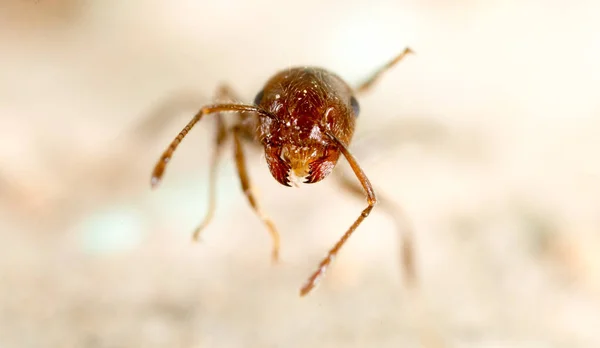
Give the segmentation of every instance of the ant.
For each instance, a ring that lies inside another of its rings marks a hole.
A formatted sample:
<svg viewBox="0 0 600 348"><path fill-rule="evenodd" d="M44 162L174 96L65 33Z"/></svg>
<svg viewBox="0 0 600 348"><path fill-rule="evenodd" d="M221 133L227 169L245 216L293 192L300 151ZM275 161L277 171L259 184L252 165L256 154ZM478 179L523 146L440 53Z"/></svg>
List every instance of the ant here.
<svg viewBox="0 0 600 348"><path fill-rule="evenodd" d="M340 239L322 260L317 269L299 291L301 296L308 294L317 284L339 251L352 234L369 215L378 200L372 185L348 147L352 139L360 109L355 95L365 92L388 70L399 62L409 53L413 53L410 48L406 48L403 52L373 73L367 80L354 89L336 74L317 67L292 67L279 72L270 78L254 99L254 105L232 102L238 99L230 88L224 85L217 90L217 100L227 99L228 103L220 103L203 106L175 138L164 152L155 166L151 178L151 184L154 189L160 182L166 167L178 145L201 118L212 113L216 120L216 142L210 166L209 181L209 208L204 220L194 231L193 238L197 240L200 233L211 221L215 208L216 169L226 140L229 136L233 137L235 161L242 189L251 207L269 231L273 243L271 256L273 261L277 261L279 256L280 238L274 223L261 209L251 187L242 144L243 139L263 146L268 167L274 179L284 186L296 186L300 183L315 183L321 181L331 173L341 155L345 157L366 195L367 206ZM238 113L239 118L232 127L226 127L223 117L224 112ZM405 255L405 264L411 264L410 256Z"/></svg>

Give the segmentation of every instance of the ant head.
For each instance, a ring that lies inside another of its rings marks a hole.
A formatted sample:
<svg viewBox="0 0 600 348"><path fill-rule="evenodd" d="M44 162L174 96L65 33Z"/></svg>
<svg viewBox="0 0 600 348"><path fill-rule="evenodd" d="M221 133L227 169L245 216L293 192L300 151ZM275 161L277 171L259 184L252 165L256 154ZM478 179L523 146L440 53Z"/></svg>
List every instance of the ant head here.
<svg viewBox="0 0 600 348"><path fill-rule="evenodd" d="M255 97L255 105L268 112L273 117L261 117L259 124L259 133L269 168L274 178L283 185L303 183L316 183L329 175L335 166L340 155L339 142L345 145L349 143L354 131L356 117L358 113L358 103L352 94L352 90L341 78L323 69L311 68L292 68L279 73L269 80L262 91Z"/></svg>

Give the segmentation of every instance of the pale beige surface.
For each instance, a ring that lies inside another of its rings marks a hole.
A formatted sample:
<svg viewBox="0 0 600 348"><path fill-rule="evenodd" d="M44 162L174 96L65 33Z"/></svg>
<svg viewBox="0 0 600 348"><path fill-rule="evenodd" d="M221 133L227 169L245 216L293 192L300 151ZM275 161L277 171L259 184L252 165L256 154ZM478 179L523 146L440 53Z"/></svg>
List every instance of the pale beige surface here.
<svg viewBox="0 0 600 348"><path fill-rule="evenodd" d="M296 7L280 2L230 0L214 6L198 1L119 1L3 0L0 11L0 347L600 347L600 163L598 159L600 120L600 49L597 1L398 1L304 2ZM404 206L415 225L421 289L417 298L406 291L399 273L396 232L389 217L375 212L352 238L317 291L302 300L297 291L325 251L332 245L364 204L340 193L331 180L298 189L283 188L272 179L258 151L248 161L264 206L283 232L282 263L274 268L269 263L270 240L240 194L231 162L222 167L220 209L200 244L191 244L188 236L206 208L206 177L212 122L197 127L178 152L159 191L149 191L149 171L163 148L221 81L229 82L249 101L273 71L291 64L321 64L356 82L408 44L417 52L387 75L371 94L361 98L360 130L354 148L371 180ZM150 137L126 137L137 124L172 97L178 104L161 110L174 117Z"/></svg>

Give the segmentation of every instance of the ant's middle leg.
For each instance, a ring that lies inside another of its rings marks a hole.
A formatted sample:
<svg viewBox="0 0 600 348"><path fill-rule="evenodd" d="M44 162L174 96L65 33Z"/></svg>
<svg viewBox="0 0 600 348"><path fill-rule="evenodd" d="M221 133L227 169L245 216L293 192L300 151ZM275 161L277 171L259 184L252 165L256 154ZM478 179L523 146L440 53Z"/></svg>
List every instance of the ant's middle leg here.
<svg viewBox="0 0 600 348"><path fill-rule="evenodd" d="M196 242L199 238L201 231L209 225L214 215L216 208L216 192L218 172L218 166L223 153L224 145L227 139L228 133L226 130L224 121L222 115L215 115L216 119L216 129L215 144L209 168L209 181L208 185L209 193L209 199L207 212L203 220L194 231L193 238Z"/></svg>
<svg viewBox="0 0 600 348"><path fill-rule="evenodd" d="M208 209L203 220L194 231L193 236L193 240L198 240L202 230L207 227L212 220L216 209L216 193L218 172L218 168L225 144L229 134L226 127L222 114L217 114L215 117L215 132L215 144L209 168L209 183L208 187L209 191L209 196ZM232 102L237 100L237 97L231 88L226 85L221 85L217 90L215 97L215 102Z"/></svg>
<svg viewBox="0 0 600 348"><path fill-rule="evenodd" d="M401 264L404 271L405 280L408 285L413 285L416 281L416 269L415 262L413 233L411 223L400 207L378 190L377 196L379 209L385 210L393 219L400 233ZM333 174L338 185L345 191L357 198L364 199L364 191L358 182L340 170L336 170Z"/></svg>

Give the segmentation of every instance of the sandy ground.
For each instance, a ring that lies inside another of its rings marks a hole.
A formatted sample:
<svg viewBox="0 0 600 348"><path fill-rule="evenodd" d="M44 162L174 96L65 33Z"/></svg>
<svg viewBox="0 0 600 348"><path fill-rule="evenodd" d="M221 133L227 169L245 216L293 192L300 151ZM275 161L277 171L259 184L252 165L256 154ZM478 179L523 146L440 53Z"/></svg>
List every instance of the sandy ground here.
<svg viewBox="0 0 600 348"><path fill-rule="evenodd" d="M597 1L433 1L304 1L292 6L282 2L229 0L211 6L199 1L156 1L2 0L0 10L0 347L600 347L600 163L598 159L600 120L600 45ZM300 298L297 291L324 254L362 209L364 202L341 192L332 180L291 190L274 182L259 151L249 151L249 168L262 204L282 232L282 262L274 267L269 261L270 239L242 196L229 154L220 172L218 212L199 243L190 243L190 233L206 211L208 163L212 141L212 122L206 121L192 131L177 153L159 190L149 190L150 171L161 151L221 82L228 82L249 102L273 72L290 65L314 64L331 69L355 84L407 45L417 52L387 74L371 93L360 98L362 110L353 150L376 187L403 207L414 226L419 286L411 292L403 280L399 258L399 235L392 218L377 209L348 242L320 286L308 297Z"/></svg>

